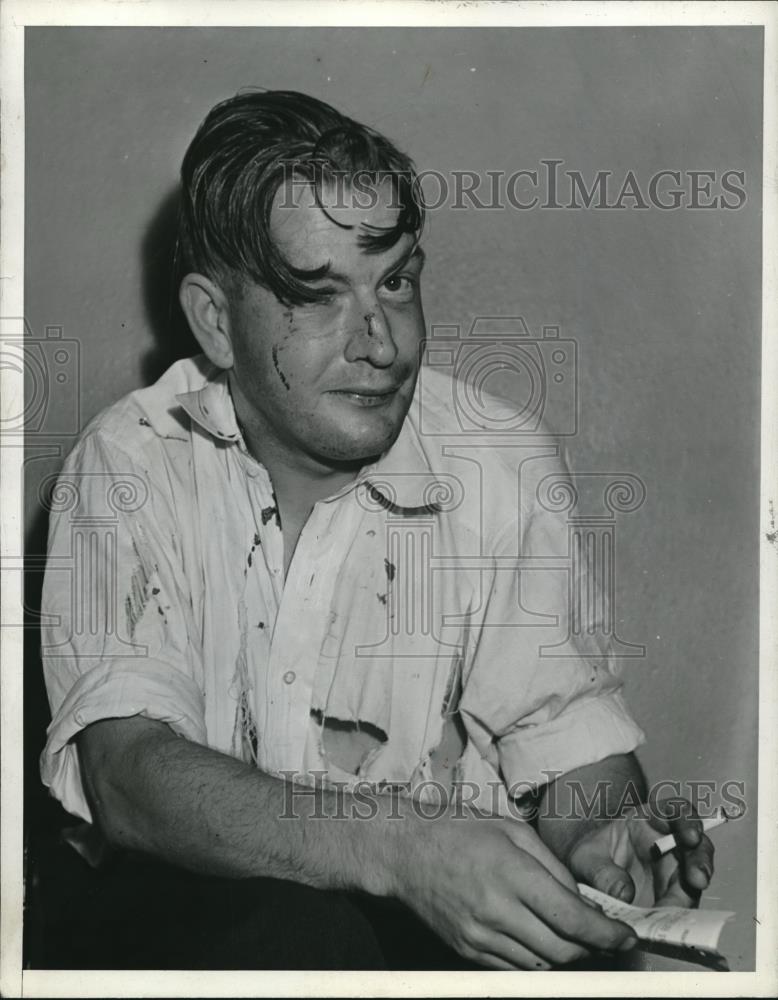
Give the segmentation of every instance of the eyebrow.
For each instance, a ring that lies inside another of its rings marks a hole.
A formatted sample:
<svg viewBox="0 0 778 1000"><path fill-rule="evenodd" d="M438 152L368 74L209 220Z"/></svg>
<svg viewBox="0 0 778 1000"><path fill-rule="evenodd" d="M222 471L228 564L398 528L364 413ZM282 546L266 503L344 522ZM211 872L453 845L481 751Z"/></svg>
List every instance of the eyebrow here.
<svg viewBox="0 0 778 1000"><path fill-rule="evenodd" d="M383 281L407 265L412 262L418 262L419 272L423 268L427 257L421 246L417 244L409 251L388 267L381 276L380 281ZM330 269L330 264L328 263L320 268L312 270L313 276L307 280L312 283L325 281L344 286L350 284L350 279L345 275Z"/></svg>

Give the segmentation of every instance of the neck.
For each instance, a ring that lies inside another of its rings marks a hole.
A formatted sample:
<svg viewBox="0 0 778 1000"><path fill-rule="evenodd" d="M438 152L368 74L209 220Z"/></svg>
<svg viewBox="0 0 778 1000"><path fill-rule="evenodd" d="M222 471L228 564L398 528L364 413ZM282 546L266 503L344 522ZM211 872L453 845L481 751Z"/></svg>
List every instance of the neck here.
<svg viewBox="0 0 778 1000"><path fill-rule="evenodd" d="M267 468L283 518L285 513L304 520L318 501L331 496L354 480L360 471L371 459L347 463L325 463L312 456L291 455L282 445L248 425L244 425L238 415L238 423L249 453Z"/></svg>
<svg viewBox="0 0 778 1000"><path fill-rule="evenodd" d="M304 522L316 502L336 493L355 479L363 467L375 459L371 458L346 462L325 459L288 447L272 433L266 433L230 377L229 387L237 422L249 453L266 468L271 480L283 521L284 515Z"/></svg>

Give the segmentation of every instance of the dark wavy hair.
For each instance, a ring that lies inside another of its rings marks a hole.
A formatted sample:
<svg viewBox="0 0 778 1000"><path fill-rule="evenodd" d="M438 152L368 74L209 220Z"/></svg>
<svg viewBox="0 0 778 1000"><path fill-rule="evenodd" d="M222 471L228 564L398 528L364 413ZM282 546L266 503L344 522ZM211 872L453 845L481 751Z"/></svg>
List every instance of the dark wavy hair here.
<svg viewBox="0 0 778 1000"><path fill-rule="evenodd" d="M293 267L275 245L270 232L270 214L276 191L291 174L310 184L321 209L321 187L334 179L362 184L391 177L394 204L400 209L395 227L362 231L357 239L366 253L379 253L395 244L404 233L412 233L417 243L424 223L424 207L413 162L380 133L347 117L320 100L294 91L244 91L214 107L200 126L185 155L181 170L181 203L179 219L180 267L198 272L229 288L250 279L271 290L281 302L293 305L316 301L321 295L308 284L326 274L326 266L311 272Z"/></svg>

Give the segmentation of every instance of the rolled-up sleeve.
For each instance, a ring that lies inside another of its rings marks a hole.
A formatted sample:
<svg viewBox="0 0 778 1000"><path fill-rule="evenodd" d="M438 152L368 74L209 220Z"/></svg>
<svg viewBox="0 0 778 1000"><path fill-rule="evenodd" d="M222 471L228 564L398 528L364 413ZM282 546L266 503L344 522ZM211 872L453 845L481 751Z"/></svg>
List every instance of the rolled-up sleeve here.
<svg viewBox="0 0 778 1000"><path fill-rule="evenodd" d="M91 812L84 792L74 738L83 728L98 720L140 715L167 723L180 736L202 743L206 741L201 653L190 593L180 557L170 498L159 488L149 470L102 438L99 432L89 433L68 457L51 496L48 556L43 588L41 646L44 675L52 716L41 760L42 781L69 812L91 822Z"/></svg>
<svg viewBox="0 0 778 1000"><path fill-rule="evenodd" d="M613 657L607 623L609 619L606 596L592 566L585 558L571 558L567 517L533 503L522 512L523 520L508 526L493 544L494 565L485 594L478 638L466 669L460 710L471 739L498 768L506 785L525 792L528 786L540 787L564 772L595 763L611 755L628 753L644 742L645 736L630 714L623 697L620 661ZM566 475L566 466L557 458L551 468Z"/></svg>

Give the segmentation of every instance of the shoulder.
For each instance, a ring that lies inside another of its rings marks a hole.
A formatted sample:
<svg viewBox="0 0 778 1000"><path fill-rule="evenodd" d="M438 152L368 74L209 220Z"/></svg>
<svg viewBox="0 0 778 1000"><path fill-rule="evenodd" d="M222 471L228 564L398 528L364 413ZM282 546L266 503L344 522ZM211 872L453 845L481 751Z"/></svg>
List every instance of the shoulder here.
<svg viewBox="0 0 778 1000"><path fill-rule="evenodd" d="M203 354L177 361L167 369L161 377L150 386L135 390L105 408L93 417L84 428L70 456L92 445L99 444L110 450L116 450L132 457L139 457L163 446L168 441L191 442L191 420L176 398L179 394L203 388L212 372L212 365Z"/></svg>
<svg viewBox="0 0 778 1000"><path fill-rule="evenodd" d="M456 377L451 373L429 365L422 365L414 405L414 418L423 434L457 435L462 440L479 438L498 441L507 437L543 435L545 431L541 421L530 431L527 427L526 406L486 390L477 382Z"/></svg>
<svg viewBox="0 0 778 1000"><path fill-rule="evenodd" d="M514 551L517 538L524 538L527 530L552 530L539 525L539 521L551 518L549 503L543 500L547 491L569 478L564 446L541 418L528 430L521 405L456 379L451 375L425 366L419 376L419 384L409 418L415 437L431 471L453 486L459 502L455 501L448 515L455 535L477 535L482 552L498 552L506 546Z"/></svg>
<svg viewBox="0 0 778 1000"><path fill-rule="evenodd" d="M432 470L460 476L467 465L477 467L482 488L490 493L492 509L498 512L500 524L530 512L537 502L535 494L542 479L551 475L568 475L563 446L541 417L528 429L525 408L522 404L461 380L446 372L423 366L409 419Z"/></svg>

